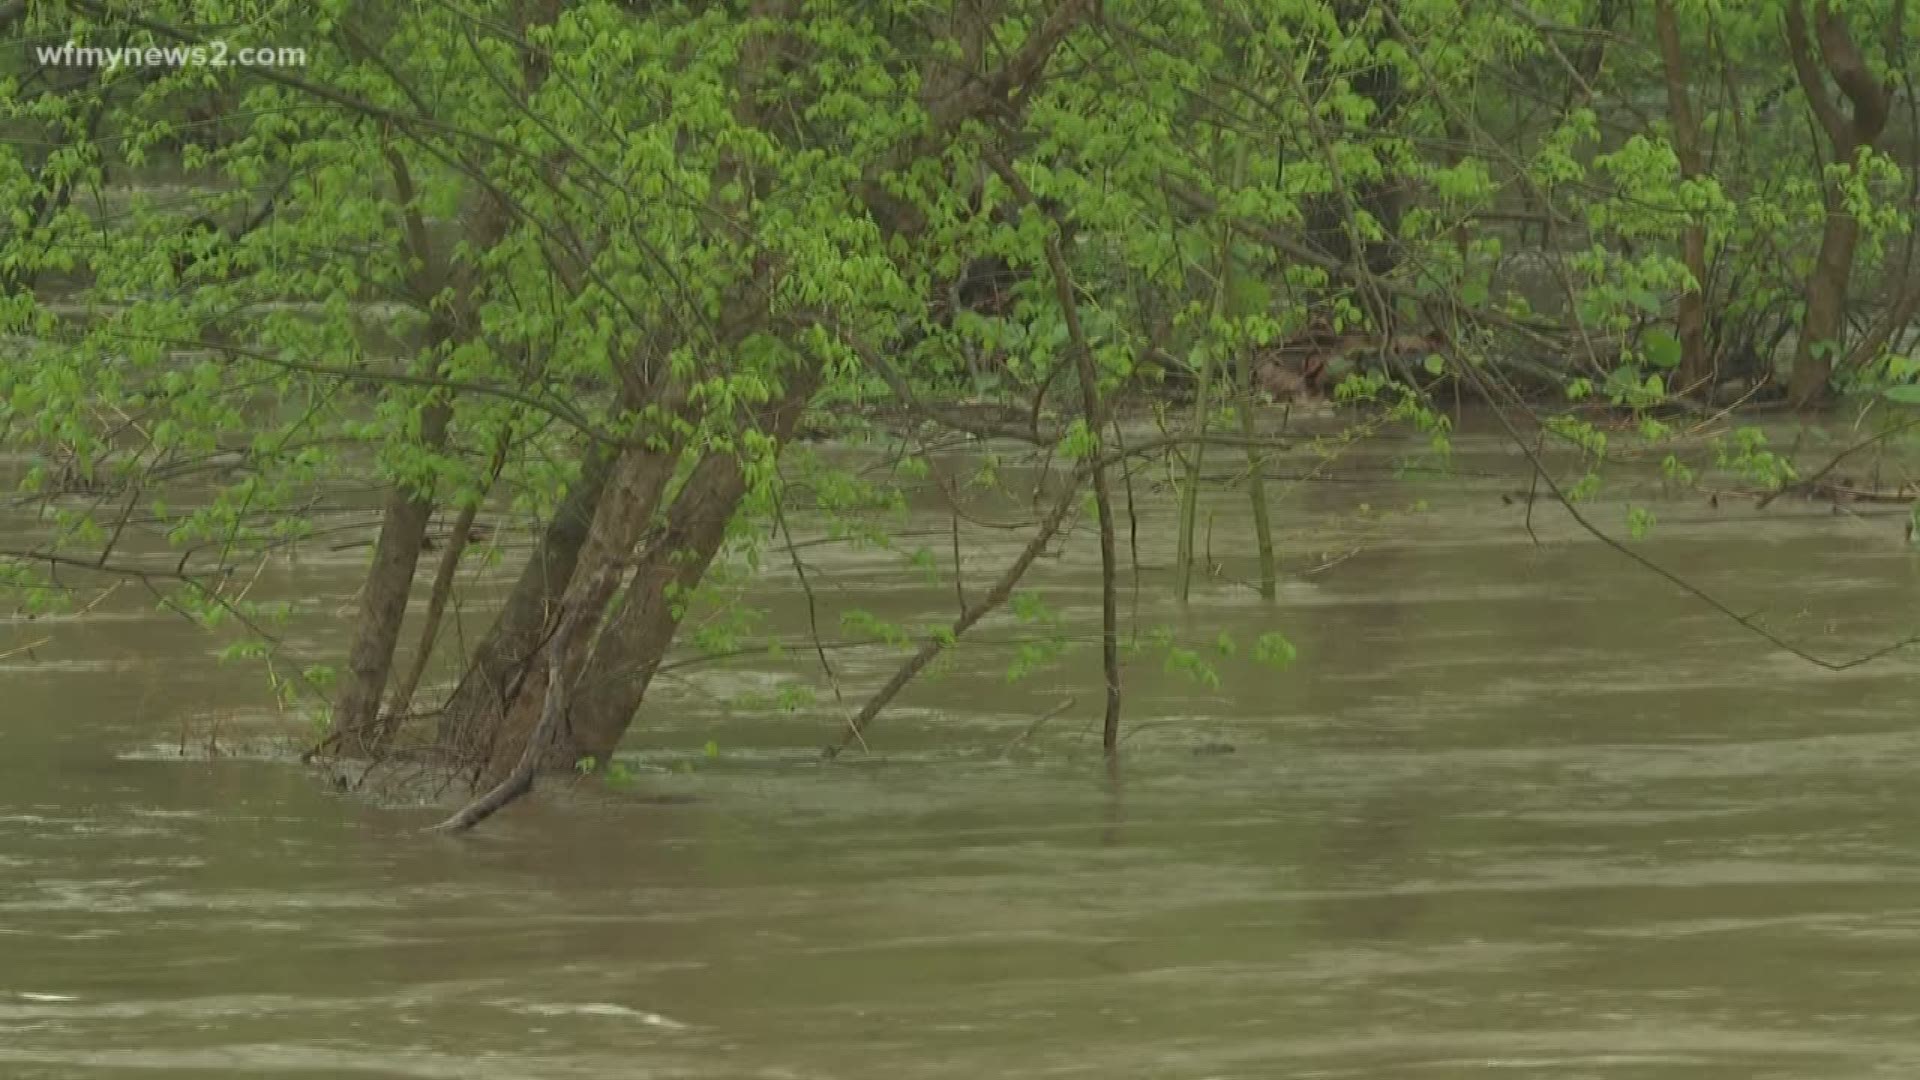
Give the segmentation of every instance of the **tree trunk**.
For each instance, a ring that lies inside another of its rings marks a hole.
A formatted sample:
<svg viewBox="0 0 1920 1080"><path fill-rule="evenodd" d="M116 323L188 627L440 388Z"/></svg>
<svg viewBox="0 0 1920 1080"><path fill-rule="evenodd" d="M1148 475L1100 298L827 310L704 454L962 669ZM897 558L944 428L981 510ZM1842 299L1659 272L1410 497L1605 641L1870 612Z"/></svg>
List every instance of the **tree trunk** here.
<svg viewBox="0 0 1920 1080"><path fill-rule="evenodd" d="M1858 222L1839 199L1837 192L1829 192L1825 227L1815 267L1806 287L1807 307L1795 353L1788 398L1797 408L1820 404L1829 394L1834 362L1843 335L1848 293L1859 229Z"/></svg>
<svg viewBox="0 0 1920 1080"><path fill-rule="evenodd" d="M1784 29L1795 74L1815 118L1826 135L1835 164L1848 171L1855 168L1860 151L1877 147L1890 114L1895 74L1876 78L1854 41L1846 23L1827 0L1816 0L1810 28L1802 0L1790 0L1785 9ZM1823 181L1826 217L1820 249L1806 289L1806 314L1802 324L1789 386L1789 399L1797 408L1818 405L1828 397L1835 359L1841 349L1849 287L1860 226L1845 204L1846 177L1828 177ZM1888 58L1902 56L1904 4L1896 4L1885 26ZM1845 113L1826 87L1829 75L1851 108Z"/></svg>
<svg viewBox="0 0 1920 1080"><path fill-rule="evenodd" d="M390 695L385 714L380 720L371 748L376 753L384 753L412 707L412 703L433 655L445 609L451 597L459 567L468 545L481 502L503 469L511 442L510 434L503 433L500 438L484 489L458 513L431 587L428 606L419 635L419 645L409 665Z"/></svg>
<svg viewBox="0 0 1920 1080"><path fill-rule="evenodd" d="M571 684L561 676L578 652L580 638L597 614L583 607L564 610L550 641L548 650L553 691L546 696L539 721L531 740L512 770L493 788L435 828L439 831L464 832L532 789L539 762L535 747L550 738L565 712ZM602 568L601 576L614 577L614 567Z"/></svg>
<svg viewBox="0 0 1920 1080"><path fill-rule="evenodd" d="M1074 282L1063 249L1063 241L1072 238L1067 221L1056 216L1043 244L1056 298L1066 326L1080 385L1083 419L1092 442L1087 452L1091 485L1094 493L1101 560L1102 629L1102 663L1106 689L1102 749L1110 758L1118 753L1122 698L1118 632L1116 539L1111 493L1104 461L1105 431L1109 416L1099 388L1099 371L1095 354L1080 317ZM1038 209L1045 206L1005 158L991 151L986 158L1025 205Z"/></svg>
<svg viewBox="0 0 1920 1080"><path fill-rule="evenodd" d="M346 671L335 700L330 735L339 753L349 757L364 757L369 751L379 704L384 693L401 630L432 506L431 490L410 491L397 485L389 495L373 558L363 589ZM438 397L423 411L420 446L435 451L444 444L452 406Z"/></svg>
<svg viewBox="0 0 1920 1080"><path fill-rule="evenodd" d="M447 701L438 725L438 743L452 761L463 763L484 761L490 752L493 732L503 715L514 685L532 661L551 610L571 581L590 528L610 478L614 453L606 446L595 446L586 453L581 469L527 561L499 614L475 650L461 681Z"/></svg>
<svg viewBox="0 0 1920 1080"><path fill-rule="evenodd" d="M581 691L562 732L569 741L568 756L605 763L619 745L677 631L684 612L684 595L699 584L724 542L728 524L746 492L745 477L732 453L715 451L702 458L673 503L664 534L647 547L626 590L626 597L607 627L581 681Z"/></svg>
<svg viewBox="0 0 1920 1080"><path fill-rule="evenodd" d="M560 604L565 608L604 612L619 585L619 574L602 572L625 561L645 535L680 456L677 448L662 451L641 445L622 451ZM538 723L549 677L548 665L530 659L529 668L507 702L503 715L493 730L480 780L489 786L507 776L522 755ZM562 730L553 746L539 749L542 769L571 768L578 756L571 754ZM570 683L576 681L589 656L585 653L564 666L559 675ZM544 658L545 642L535 653Z"/></svg>
<svg viewBox="0 0 1920 1080"><path fill-rule="evenodd" d="M388 499L371 569L364 585L346 675L336 697L329 738L342 755L361 758L378 749L378 712L388 681L432 507L431 483L414 492L396 484ZM407 282L411 302L421 311L433 312L426 333L427 374L433 375L442 349L470 338L478 330L473 318L479 286L470 262L456 269L444 244L436 250L419 203L408 162L390 146L384 154L393 182L396 213L405 235L404 249L414 264ZM504 237L510 221L506 207L484 196L468 218L464 239L476 252L494 246ZM435 453L445 445L454 404L445 392L435 391L422 412L419 447ZM443 309L436 306L445 292L453 301Z"/></svg>
<svg viewBox="0 0 1920 1080"><path fill-rule="evenodd" d="M653 675L671 645L684 614L683 594L699 584L725 540L727 527L747 491L746 478L734 453L715 451L705 455L682 486L671 507L664 533L647 548L627 590L625 601L609 623L586 671L567 729L574 758L590 757L604 764L618 746L643 701ZM789 439L822 374L816 364L795 373L780 399L761 412L758 426L782 447Z"/></svg>

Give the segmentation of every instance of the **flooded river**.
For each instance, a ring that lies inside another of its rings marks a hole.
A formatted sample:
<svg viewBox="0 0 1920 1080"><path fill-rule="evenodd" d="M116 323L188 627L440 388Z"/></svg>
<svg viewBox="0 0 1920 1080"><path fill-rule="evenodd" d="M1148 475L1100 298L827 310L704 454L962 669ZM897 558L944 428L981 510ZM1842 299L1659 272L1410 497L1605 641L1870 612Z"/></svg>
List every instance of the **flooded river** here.
<svg viewBox="0 0 1920 1080"><path fill-rule="evenodd" d="M1271 607L1230 579L1253 575L1242 501L1213 498L1212 577L1184 613L1167 602L1173 502L1136 477L1142 592L1121 607L1204 652L1223 629L1238 643L1215 688L1170 671L1151 643L1128 657L1125 765L1111 780L1098 757L1097 560L1086 530L1031 578L1077 643L1057 664L1016 683L1005 672L1031 627L1000 618L880 719L866 752L818 760L844 715L810 648L679 667L661 681L628 745L632 789L550 787L463 840L421 833L443 810L374 809L261 754L205 755L279 726L258 668L219 663L216 644L126 589L79 619L0 627L0 652L52 638L0 663L0 1078L40 1080L133 1076L507 1080L650 1078L1271 1078L1275 1077L1844 1078L1920 1076L1920 687L1912 655L1832 674L1785 655L1540 508L1533 543L1511 491L1523 463L1492 439L1462 439L1456 480L1391 479L1385 449L1279 493L1288 581ZM1666 501L1642 550L1816 651L1843 656L1907 631L1920 569L1895 517L1854 517L1783 499L1764 512ZM895 553L820 544L803 549L827 637L850 607L914 625L952 617L954 590ZM316 660L338 655L362 553L321 550L262 579L261 590L302 599L291 646ZM793 568L773 551L746 596L780 635L804 632L807 602ZM901 658L892 648L829 652L849 709ZM968 588L977 595L1025 534L970 528L963 543ZM1265 630L1286 633L1300 660L1277 674L1245 655ZM931 503L907 523L945 564L947 519ZM818 698L785 711L771 699L804 683ZM1597 519L1624 534L1624 506L1602 504Z"/></svg>

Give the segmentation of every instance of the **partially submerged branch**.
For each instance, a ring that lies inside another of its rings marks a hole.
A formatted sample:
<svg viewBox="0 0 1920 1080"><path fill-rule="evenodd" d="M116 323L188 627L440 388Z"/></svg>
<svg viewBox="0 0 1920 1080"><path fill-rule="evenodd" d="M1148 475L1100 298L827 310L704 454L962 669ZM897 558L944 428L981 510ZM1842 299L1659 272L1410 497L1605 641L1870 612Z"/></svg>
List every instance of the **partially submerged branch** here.
<svg viewBox="0 0 1920 1080"><path fill-rule="evenodd" d="M982 597L963 611L946 630L928 636L917 650L848 722L846 732L841 741L824 749L824 756L830 759L838 756L852 742L863 742L866 729L882 710L923 670L941 653L986 616L1005 603L1027 571L1062 527L1079 496L1083 475L1076 475L1057 498L1028 544Z"/></svg>

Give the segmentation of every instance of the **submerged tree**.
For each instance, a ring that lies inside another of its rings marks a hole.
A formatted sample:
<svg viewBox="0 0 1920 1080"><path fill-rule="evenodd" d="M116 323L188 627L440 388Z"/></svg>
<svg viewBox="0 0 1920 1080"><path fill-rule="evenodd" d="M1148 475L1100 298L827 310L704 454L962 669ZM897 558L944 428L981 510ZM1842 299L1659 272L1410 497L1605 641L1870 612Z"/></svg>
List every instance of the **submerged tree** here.
<svg viewBox="0 0 1920 1080"><path fill-rule="evenodd" d="M1601 396L1635 419L1711 396L1750 298L1790 294L1779 256L1816 248L1790 381L1797 401L1885 362L1894 332L1835 368L1857 262L1881 279L1913 211L1894 197L1915 170L1881 148L1912 16L1899 1L1730 11L1674 0L1642 17L1606 0L1469 6L1411 0L969 0L914 2L507 0L420 7L73 1L6 11L17 38L119 45L302 44L301 66L21 65L0 95L13 130L2 172L18 207L0 248L18 362L0 373L5 442L31 458L20 495L45 507L47 535L6 553L11 583L31 590L65 568L131 575L189 617L252 627L249 650L279 664L265 611L240 588L249 564L343 524L329 491L372 502L379 516L347 654L284 682L326 709L325 754L376 759L406 745L485 792L520 791L533 771L607 762L632 723L690 605L750 518L783 519L782 452L813 417L894 408L931 429L1024 446L1052 463L1042 515L1022 555L948 624L902 635L918 645L851 723L855 736L912 677L1009 598L1031 561L1088 510L1102 549L1105 743L1115 749L1123 694L1115 477L1145 458L1164 459L1192 498L1209 444L1246 455L1268 598L1277 578L1260 475L1272 438L1249 393L1264 371L1339 382L1342 401L1447 437L1431 391L1450 383L1503 406ZM421 685L482 504L510 506L541 522L512 587L442 701ZM1793 122L1744 114L1738 90L1788 75L1829 146L1811 147ZM1121 406L1194 395L1185 428L1127 446L1115 422ZM1742 125L1811 153L1811 167L1728 139ZM1552 435L1604 457L1588 419L1546 417ZM1632 89L1651 64L1663 74L1665 116ZM429 611L412 643L402 631L416 596ZM450 519L432 574L424 572L437 521ZM1544 282L1514 271L1520 254L1547 268Z"/></svg>

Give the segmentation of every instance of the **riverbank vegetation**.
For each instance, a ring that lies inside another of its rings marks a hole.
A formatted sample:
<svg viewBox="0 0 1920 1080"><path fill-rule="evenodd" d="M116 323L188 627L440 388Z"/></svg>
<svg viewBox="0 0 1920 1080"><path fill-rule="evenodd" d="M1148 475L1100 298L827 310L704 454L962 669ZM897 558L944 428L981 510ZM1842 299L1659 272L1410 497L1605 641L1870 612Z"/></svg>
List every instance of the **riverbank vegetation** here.
<svg viewBox="0 0 1920 1080"><path fill-rule="evenodd" d="M8 361L0 370L0 443L44 529L0 558L22 610L86 602L71 584L129 579L261 664L320 725L311 758L426 765L480 796L453 824L468 826L551 770L608 769L669 649L738 647L726 634L686 641L686 613L725 605L728 564L787 560L806 579L785 515L821 511L954 583L955 617L936 626L854 625L899 650L893 678L847 691L832 747L857 746L898 692L985 619L1047 624L1048 597L1021 590L1024 571L1075 531L1098 538L1102 630L1086 649L1034 647L1019 659L1094 685L1109 754L1123 730L1125 671L1144 642L1205 678L1203 651L1123 611L1131 485L1151 477L1180 493L1178 556L1150 585L1186 597L1203 565L1198 498L1227 462L1257 537L1255 595L1272 604L1283 577L1265 468L1273 453L1311 437L1329 453L1384 428L1422 431L1439 463L1460 409L1488 409L1533 466L1536 491L1579 514L1626 448L1684 489L1707 469L1739 473L1756 501L1835 482L1835 465L1907 439L1920 398L1916 56L1920 11L1901 0L1518 0L963 0L927 2L496 0L424 4L73 1L0 7L14 51L0 88L9 217L0 234ZM269 559L359 526L378 509L349 649L339 657L296 657L246 584ZM33 46L299 47L303 65L89 67L35 60ZM977 491L1011 490L1033 507L1018 557L961 581L957 522ZM1820 456L1769 444L1752 416L1845 409L1861 436ZM954 557L884 534L884 512L913 490L952 501ZM883 448L889 469L854 472L814 448L822 438ZM501 556L519 561L504 597L479 597L462 568ZM1579 518L1628 554L1654 514L1634 506L1621 521ZM936 447L979 448L988 468L928 480ZM1214 647L1292 661L1279 608L1269 635ZM452 608L490 611L488 629L456 643L445 631ZM1302 435L1297 414L1326 400L1339 424Z"/></svg>

